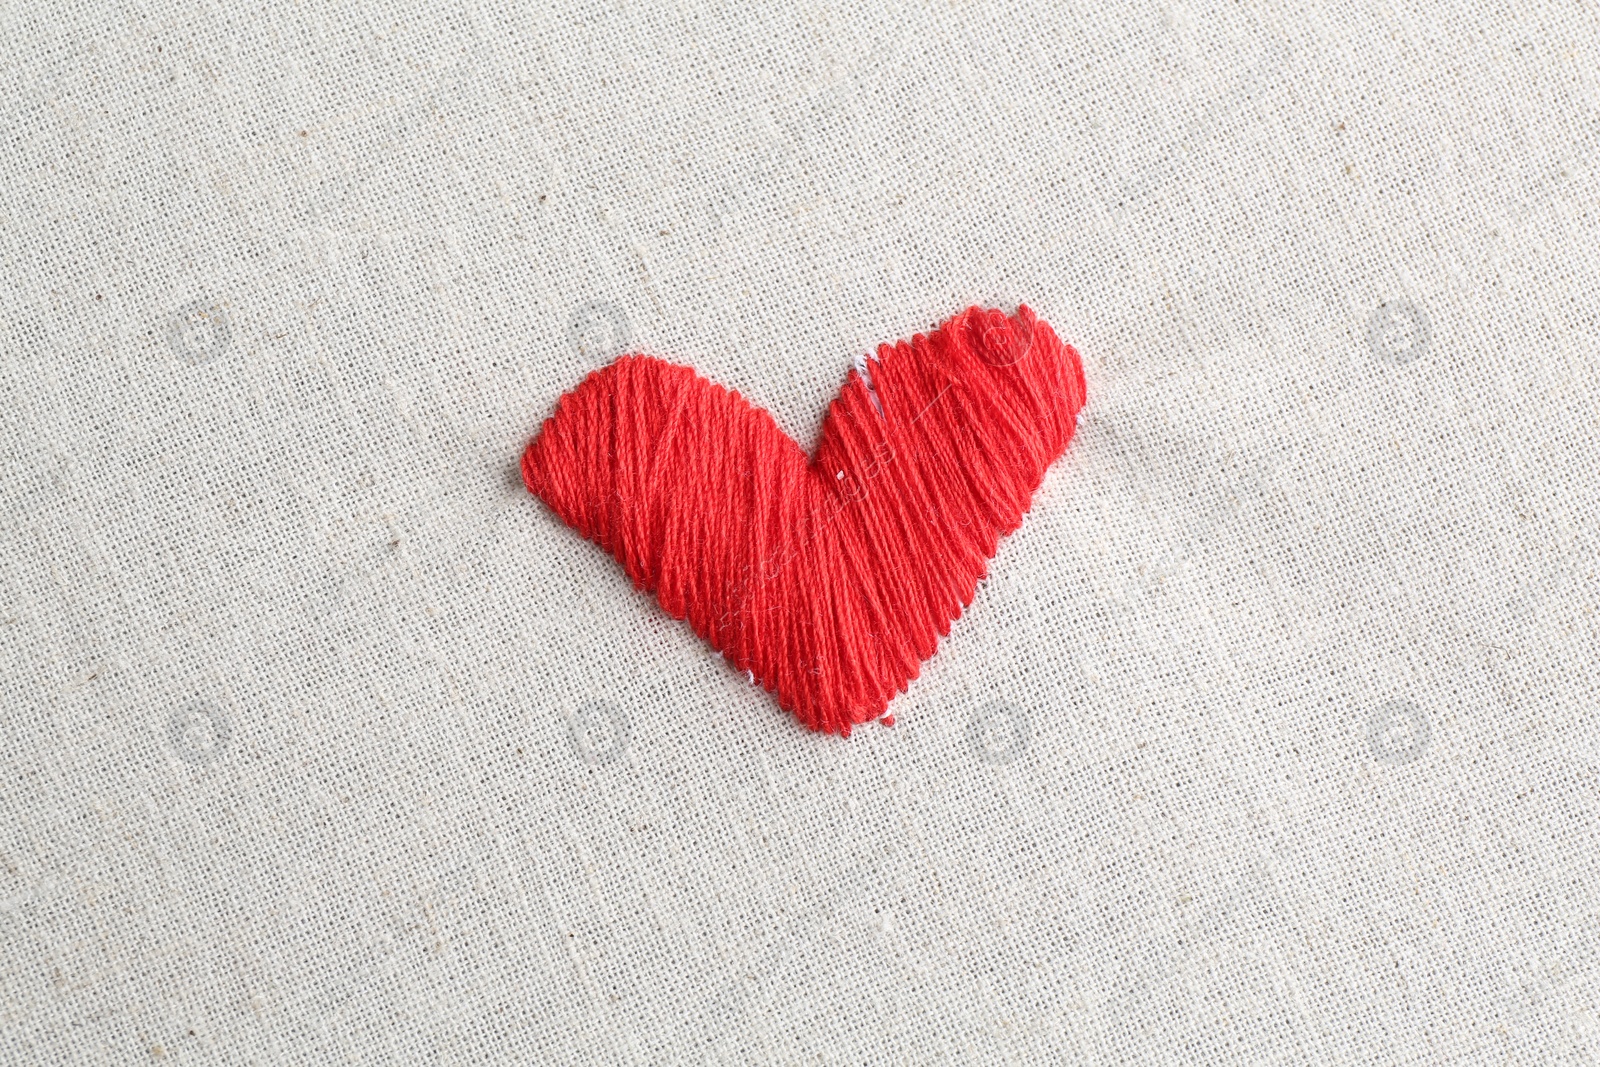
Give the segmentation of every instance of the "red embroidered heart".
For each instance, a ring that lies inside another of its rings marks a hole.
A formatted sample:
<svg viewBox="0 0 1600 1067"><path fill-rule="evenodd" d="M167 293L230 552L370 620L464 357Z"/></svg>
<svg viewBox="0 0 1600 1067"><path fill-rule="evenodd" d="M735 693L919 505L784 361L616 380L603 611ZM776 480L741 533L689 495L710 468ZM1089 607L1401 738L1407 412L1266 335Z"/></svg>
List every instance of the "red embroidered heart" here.
<svg viewBox="0 0 1600 1067"><path fill-rule="evenodd" d="M881 347L865 378L853 369L828 412L814 460L782 432L767 412L686 367L639 355L623 356L564 395L522 458L523 479L566 523L613 554L637 587L653 592L666 612L687 622L740 670L749 672L807 727L849 735L852 726L881 716L972 599L1000 538L1018 527L1047 468L1067 448L1086 394L1079 356L1024 305L1015 316L971 307L928 335Z"/></svg>

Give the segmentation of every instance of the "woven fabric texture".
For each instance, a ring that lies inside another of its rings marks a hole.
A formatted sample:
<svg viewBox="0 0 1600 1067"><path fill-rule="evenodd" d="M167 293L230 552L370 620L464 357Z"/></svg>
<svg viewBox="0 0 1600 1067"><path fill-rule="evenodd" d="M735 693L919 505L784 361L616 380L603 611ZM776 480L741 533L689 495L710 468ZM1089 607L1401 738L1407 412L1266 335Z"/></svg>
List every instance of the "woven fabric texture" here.
<svg viewBox="0 0 1600 1067"><path fill-rule="evenodd" d="M1592 1064L1600 1053L1600 13L1585 3L722 4L353 4L9 3L0 19L0 1063L595 1063ZM562 393L624 351L660 355L741 393L807 449L853 364L968 307L1025 303L1082 354L1089 398L1076 434L950 635L891 709L897 724L840 738L808 732L526 491L517 460Z"/></svg>

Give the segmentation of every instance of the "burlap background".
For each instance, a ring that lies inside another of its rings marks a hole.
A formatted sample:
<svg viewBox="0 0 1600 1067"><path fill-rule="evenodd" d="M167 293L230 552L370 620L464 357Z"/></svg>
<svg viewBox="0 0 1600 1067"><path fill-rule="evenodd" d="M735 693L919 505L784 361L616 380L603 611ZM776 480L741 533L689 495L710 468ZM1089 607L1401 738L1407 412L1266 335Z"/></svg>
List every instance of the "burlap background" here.
<svg viewBox="0 0 1600 1067"><path fill-rule="evenodd" d="M19 1063L635 1062L1592 1063L1600 1053L1600 761L1598 754L1600 18L1592 4L1420 4L816 5L56 4L5 5L0 71L0 1062ZM842 741L805 732L520 488L516 456L561 392L625 347L670 356L748 394L807 446L854 357L974 303L1030 303L1085 355L1091 398L1078 435L951 637L881 728Z"/></svg>

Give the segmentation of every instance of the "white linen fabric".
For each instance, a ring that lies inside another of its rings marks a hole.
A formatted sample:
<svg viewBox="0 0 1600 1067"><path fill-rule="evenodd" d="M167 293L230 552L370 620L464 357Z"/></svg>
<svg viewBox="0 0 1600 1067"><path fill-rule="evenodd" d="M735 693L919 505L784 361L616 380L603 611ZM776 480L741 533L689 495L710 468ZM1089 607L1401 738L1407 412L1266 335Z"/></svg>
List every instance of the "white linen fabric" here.
<svg viewBox="0 0 1600 1067"><path fill-rule="evenodd" d="M19 3L4 6L0 85L0 1063L1593 1063L1600 1054L1600 444L1600 14L1589 4L973 4ZM846 740L808 733L521 487L517 458L560 394L625 349L673 358L752 398L807 448L854 359L975 304L1030 305L1083 353L1091 395L1077 434L964 616L892 713Z"/></svg>

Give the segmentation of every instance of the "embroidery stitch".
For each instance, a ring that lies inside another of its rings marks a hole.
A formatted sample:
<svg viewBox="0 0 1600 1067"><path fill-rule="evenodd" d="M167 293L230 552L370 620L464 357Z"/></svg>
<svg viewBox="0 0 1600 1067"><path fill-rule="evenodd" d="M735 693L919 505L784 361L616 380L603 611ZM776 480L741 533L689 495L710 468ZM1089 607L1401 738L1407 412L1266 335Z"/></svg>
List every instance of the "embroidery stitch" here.
<svg viewBox="0 0 1600 1067"><path fill-rule="evenodd" d="M854 368L828 411L814 459L781 431L768 412L683 366L640 355L622 356L566 393L522 456L524 483L573 528L614 555L637 587L648 591L812 729L849 735L853 726L881 717L970 603L1002 536L1017 529L1047 468L1067 448L1086 397L1081 360L1024 305L1013 315L973 307L909 342L881 345L864 374Z"/></svg>

